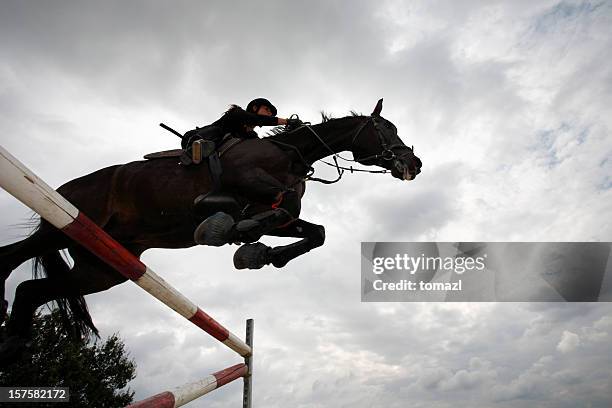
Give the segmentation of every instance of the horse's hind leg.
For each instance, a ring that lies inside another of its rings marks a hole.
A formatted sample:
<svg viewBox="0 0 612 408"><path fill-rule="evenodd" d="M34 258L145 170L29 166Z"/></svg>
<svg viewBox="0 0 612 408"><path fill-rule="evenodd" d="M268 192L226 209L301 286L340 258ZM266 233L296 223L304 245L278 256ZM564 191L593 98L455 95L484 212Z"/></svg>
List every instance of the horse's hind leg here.
<svg viewBox="0 0 612 408"><path fill-rule="evenodd" d="M84 334L84 330L90 329L97 334L95 327L88 312L82 296L102 291L127 280L117 272L92 255L86 254L84 249L78 247L77 251L83 251L82 257L71 250L71 254L75 260L73 268L59 276L50 277L25 281L18 285L10 317L6 327L6 339L0 346L0 365L5 365L19 360L27 349L27 343L31 335L32 320L34 313L39 306L54 300L62 299L68 302L72 312L70 316L73 333ZM75 313L75 305L79 307Z"/></svg>
<svg viewBox="0 0 612 408"><path fill-rule="evenodd" d="M70 239L59 230L44 220L43 219L38 229L30 236L18 242L0 247L0 276L15 269L24 262L43 253L65 248L70 244Z"/></svg>
<svg viewBox="0 0 612 408"><path fill-rule="evenodd" d="M51 301L63 298L69 299L103 291L128 280L105 263L81 248L73 248L69 251L75 262L73 267L63 275L25 281L18 285L10 318L7 324L7 334L24 338L29 337L33 315L38 307ZM88 315L84 319L90 319Z"/></svg>
<svg viewBox="0 0 612 408"><path fill-rule="evenodd" d="M60 231L47 222L43 220L39 228L30 236L23 240L0 248L0 303L0 324L4 321L8 304L5 298L5 283L11 272L24 262L30 259L47 253L65 248L70 244L70 240Z"/></svg>
<svg viewBox="0 0 612 408"><path fill-rule="evenodd" d="M299 219L287 226L273 231L267 234L275 236L304 238L296 242L288 245L275 247L271 248L261 243L246 244L240 247L236 252L234 256L234 264L237 269L258 269L267 264L271 264L279 268L284 266L291 260L310 251L315 248L323 245L325 238L325 228L322 226Z"/></svg>

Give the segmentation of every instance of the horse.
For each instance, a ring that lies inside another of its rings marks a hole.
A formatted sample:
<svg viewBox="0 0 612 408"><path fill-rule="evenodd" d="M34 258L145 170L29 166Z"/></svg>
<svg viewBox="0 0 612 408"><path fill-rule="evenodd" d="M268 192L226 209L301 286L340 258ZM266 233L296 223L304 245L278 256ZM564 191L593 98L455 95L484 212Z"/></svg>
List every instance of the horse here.
<svg viewBox="0 0 612 408"><path fill-rule="evenodd" d="M199 244L218 246L233 243L243 243L234 256L234 267L256 269L268 264L281 268L293 259L323 245L325 238L324 227L299 218L306 180L312 179L312 164L325 157L346 151L352 152L355 161L364 165L381 167L395 178L409 181L420 173L422 162L399 138L396 126L381 116L382 98L370 116L353 115L281 132L265 138L244 140L225 152L220 160L224 169L220 178L224 199L218 200L215 195L202 195L216 190L207 165L182 165L174 158L139 161L107 167L68 182L56 190L137 257L149 248L188 248ZM0 248L0 288L4 300L4 284L12 271L25 261L34 258L34 279L22 282L17 287L11 313L6 325L6 339L0 348L0 361L14 357L16 350L22 350L30 336L33 315L39 306L54 300L62 313L67 330L77 336L99 335L82 296L106 290L127 280L124 276L90 253L45 220L41 220L34 232L24 240ZM264 235L301 238L296 243L271 248L257 241ZM60 250L67 250L74 262L71 268L62 257ZM7 304L6 300L1 315L5 316Z"/></svg>

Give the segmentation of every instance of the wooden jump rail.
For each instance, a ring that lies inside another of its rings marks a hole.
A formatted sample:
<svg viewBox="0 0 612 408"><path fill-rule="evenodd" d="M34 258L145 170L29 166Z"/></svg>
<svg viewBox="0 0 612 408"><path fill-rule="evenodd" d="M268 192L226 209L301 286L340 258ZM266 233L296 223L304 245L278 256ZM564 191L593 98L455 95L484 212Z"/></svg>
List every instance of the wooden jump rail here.
<svg viewBox="0 0 612 408"><path fill-rule="evenodd" d="M174 391L163 393L131 406L134 407L177 407L240 377L245 377L243 407L251 407L251 371L253 320L247 321L247 342L243 341L224 327L174 288L123 247L109 235L7 151L0 145L0 186L60 230L156 298L219 341L245 358L245 362L215 373L196 383L189 384ZM168 402L171 398L167 394L173 395L173 405L160 405L161 398ZM156 397L158 402L150 401Z"/></svg>
<svg viewBox="0 0 612 408"><path fill-rule="evenodd" d="M197 382L188 384L170 391L163 392L129 406L125 408L172 408L181 406L209 392L238 378L246 376L248 371L246 364L238 364L215 373Z"/></svg>

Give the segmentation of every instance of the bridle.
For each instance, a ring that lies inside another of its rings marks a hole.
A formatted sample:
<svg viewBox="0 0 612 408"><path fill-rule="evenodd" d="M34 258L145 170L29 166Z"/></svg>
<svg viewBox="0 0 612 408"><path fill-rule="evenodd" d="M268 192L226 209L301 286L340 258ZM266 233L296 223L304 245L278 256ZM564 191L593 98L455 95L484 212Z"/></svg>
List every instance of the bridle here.
<svg viewBox="0 0 612 408"><path fill-rule="evenodd" d="M348 162L362 162L370 160L380 160L389 161L398 158L393 149L399 147L408 147L402 144L396 144L388 145L379 126L377 117L373 116L369 116L359 127L352 138L350 148L352 149L357 139L368 124L372 122L381 147L381 152L370 156L360 157L350 159L343 157L332 149L316 132L309 123L305 123L293 131L295 131L303 127L307 128L317 139L332 155L334 163L330 163L322 159L317 160L327 165L336 168L339 176L334 180L328 180L312 177L314 173L314 168L307 164L301 153L295 148L299 156L309 169L306 175L305 180L317 181L326 184L331 184L339 181L342 177L345 170L349 170L351 173L356 172L361 172L383 174L391 171L386 169L380 170L373 170L353 168L353 166L343 167L338 164L338 159ZM412 155L413 155L413 148L409 148Z"/></svg>
<svg viewBox="0 0 612 408"><path fill-rule="evenodd" d="M364 122L358 129L355 134L351 142L351 148L354 146L357 139L361 132L370 121L372 122L374 127L380 144L382 149L380 154L373 155L364 157L360 157L352 160L358 162L370 160L374 159L375 160L381 159L387 161L389 161L398 158L392 148L403 147L407 147L402 144L398 144L388 145L383 137L383 133L380 129L378 121L376 116L369 116ZM411 152L413 151L413 148L410 148Z"/></svg>

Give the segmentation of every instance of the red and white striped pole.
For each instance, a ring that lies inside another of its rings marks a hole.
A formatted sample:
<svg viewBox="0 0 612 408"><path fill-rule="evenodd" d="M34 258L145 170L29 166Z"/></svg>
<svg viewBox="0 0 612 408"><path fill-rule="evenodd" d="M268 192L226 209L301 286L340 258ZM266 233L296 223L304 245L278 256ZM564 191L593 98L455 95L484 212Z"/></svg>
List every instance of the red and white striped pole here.
<svg viewBox="0 0 612 408"><path fill-rule="evenodd" d="M59 194L1 146L0 147L0 186L36 212L49 222L96 255L123 275L133 281L156 298L242 356L247 358L252 352L251 347L212 318L161 278Z"/></svg>
<svg viewBox="0 0 612 408"><path fill-rule="evenodd" d="M128 406L125 408L172 408L181 406L208 393L213 390L248 374L248 367L244 364L238 364L228 368L214 373L199 381L182 386L170 391L163 392Z"/></svg>

